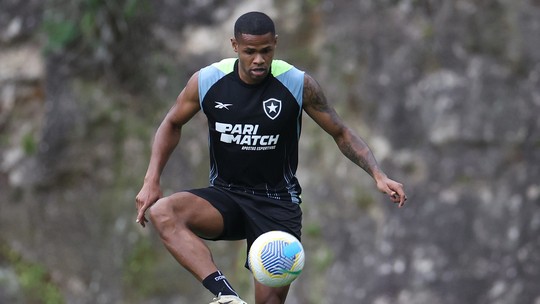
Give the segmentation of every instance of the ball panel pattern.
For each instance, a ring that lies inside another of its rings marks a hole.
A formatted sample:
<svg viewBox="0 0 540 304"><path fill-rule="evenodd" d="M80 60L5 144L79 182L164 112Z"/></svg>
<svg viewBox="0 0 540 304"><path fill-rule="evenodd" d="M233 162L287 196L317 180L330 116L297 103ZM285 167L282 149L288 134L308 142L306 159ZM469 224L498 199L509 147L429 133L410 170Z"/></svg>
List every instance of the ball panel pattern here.
<svg viewBox="0 0 540 304"><path fill-rule="evenodd" d="M285 270L291 269L295 261L294 257L290 258L284 255L284 250L285 246L289 244L282 240L276 240L266 244L263 249L261 253L261 261L264 269L265 269L273 276L278 275L283 275Z"/></svg>

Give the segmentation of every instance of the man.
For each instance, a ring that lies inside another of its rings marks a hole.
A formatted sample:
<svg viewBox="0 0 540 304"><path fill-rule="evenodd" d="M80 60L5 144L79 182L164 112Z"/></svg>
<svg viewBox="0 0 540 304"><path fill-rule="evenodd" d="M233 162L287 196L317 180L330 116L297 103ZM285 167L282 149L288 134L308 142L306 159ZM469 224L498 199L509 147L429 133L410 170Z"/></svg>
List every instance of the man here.
<svg viewBox="0 0 540 304"><path fill-rule="evenodd" d="M277 39L273 21L264 13L252 12L243 15L236 21L231 41L233 50L238 54L237 59L227 59L204 68L192 76L156 132L149 165L142 188L136 198L137 222L144 227L147 221L144 213L149 210L149 216L167 249L181 265L191 272L207 289L216 295L213 303L244 303L214 263L210 251L202 239L215 240L235 240L246 239L248 248L258 235L271 230L284 230L300 238L301 232L301 188L295 175L298 159L298 146L302 112L306 113L328 133L333 137L342 153L365 171L375 180L377 188L401 207L407 199L401 184L388 178L379 167L372 153L364 141L345 125L327 101L320 87L312 77L282 61L273 60ZM159 183L163 168L180 139L182 127L201 109L208 118L210 161L210 187L179 192L163 198ZM290 286L270 288L255 281L255 298L257 304L284 303Z"/></svg>

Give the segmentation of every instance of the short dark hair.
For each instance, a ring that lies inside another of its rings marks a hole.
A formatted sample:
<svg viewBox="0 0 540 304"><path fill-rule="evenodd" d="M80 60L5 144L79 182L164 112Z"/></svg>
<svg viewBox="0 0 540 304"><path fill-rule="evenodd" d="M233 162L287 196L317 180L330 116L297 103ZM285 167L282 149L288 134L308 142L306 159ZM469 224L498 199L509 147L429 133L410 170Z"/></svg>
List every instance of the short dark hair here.
<svg viewBox="0 0 540 304"><path fill-rule="evenodd" d="M234 28L234 34L235 38L239 38L241 34L259 35L263 35L269 33L275 36L275 28L274 23L270 17L265 14L261 12L249 12L239 17L235 23Z"/></svg>

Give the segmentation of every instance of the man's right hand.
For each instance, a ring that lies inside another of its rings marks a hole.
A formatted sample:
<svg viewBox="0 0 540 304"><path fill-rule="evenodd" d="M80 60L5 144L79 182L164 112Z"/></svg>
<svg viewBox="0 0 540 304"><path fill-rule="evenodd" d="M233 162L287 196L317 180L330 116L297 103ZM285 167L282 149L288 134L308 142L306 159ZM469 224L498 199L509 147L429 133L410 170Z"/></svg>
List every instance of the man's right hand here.
<svg viewBox="0 0 540 304"><path fill-rule="evenodd" d="M145 182L139 193L137 194L136 199L136 207L138 211L136 222L140 224L143 227L145 227L147 220L145 216L146 210L152 206L156 201L162 197L162 192L159 184L155 183L149 183Z"/></svg>

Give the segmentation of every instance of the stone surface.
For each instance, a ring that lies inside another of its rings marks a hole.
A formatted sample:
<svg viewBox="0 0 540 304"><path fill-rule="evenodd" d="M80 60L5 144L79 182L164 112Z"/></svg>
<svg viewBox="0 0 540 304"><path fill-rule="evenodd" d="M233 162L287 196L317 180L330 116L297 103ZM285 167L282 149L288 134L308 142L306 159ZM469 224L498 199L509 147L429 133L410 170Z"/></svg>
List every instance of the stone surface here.
<svg viewBox="0 0 540 304"><path fill-rule="evenodd" d="M276 18L280 40L278 55L314 75L342 117L368 141L386 173L405 184L410 199L406 208L398 209L374 189L371 179L342 156L331 139L306 116L301 142L301 164L298 174L304 188L304 243L307 261L303 275L292 288L288 303L326 303L338 298L341 303L476 303L539 303L540 251L540 56L540 7L538 1L400 1L309 1L293 4L286 1L262 1L258 4ZM227 47L228 36L207 39L209 35L227 33L233 19L243 11L258 9L258 5L223 1L159 2L142 19L152 37L142 49L134 49L145 32L122 31L94 49L82 39L54 52L44 52L46 37L38 29L44 13L70 13L74 6L58 6L59 0L45 4L30 0L26 9L13 0L0 3L0 212L0 302L25 303L29 293L17 280L16 268L6 252L17 252L24 260L46 267L49 281L59 288L67 303L187 303L211 296L171 259L152 231L135 226L134 200L146 168L152 134L188 77L201 66L234 53ZM206 186L207 173L206 120L199 114L185 130L180 144L162 178L165 195L183 188ZM251 279L242 266L245 253L242 243L210 244L215 257L237 289L248 295L252 290ZM104 23L108 33L114 32L115 21L129 23L124 17ZM127 61L113 59L127 47L133 51ZM111 7L93 11L96 15L119 12ZM135 66L123 66L135 57L141 61ZM202 40L208 42L202 51L194 43Z"/></svg>

